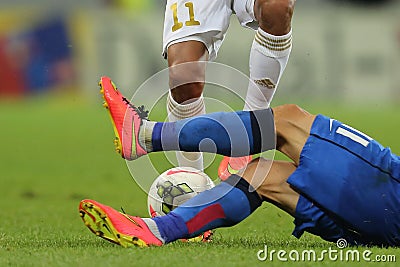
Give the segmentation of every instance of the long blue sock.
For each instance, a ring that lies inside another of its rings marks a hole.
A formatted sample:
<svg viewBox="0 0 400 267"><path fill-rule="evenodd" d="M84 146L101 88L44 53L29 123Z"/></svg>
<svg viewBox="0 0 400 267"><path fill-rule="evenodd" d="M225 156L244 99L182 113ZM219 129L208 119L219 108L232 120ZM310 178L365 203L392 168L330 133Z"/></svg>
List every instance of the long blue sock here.
<svg viewBox="0 0 400 267"><path fill-rule="evenodd" d="M166 215L153 218L165 243L171 242L181 238L189 238L197 236L203 232L215 228L231 226L240 222L250 215L253 211L261 205L262 201L258 194L253 190L246 180L237 175L232 175L230 178L211 189L203 192L189 200Z"/></svg>
<svg viewBox="0 0 400 267"><path fill-rule="evenodd" d="M161 151L178 150L192 152L207 152L236 157L259 153L263 151L275 148L275 133L272 109L266 109L255 111L222 112L213 113L186 119L175 122L156 123L153 129L152 138L152 145L153 151Z"/></svg>

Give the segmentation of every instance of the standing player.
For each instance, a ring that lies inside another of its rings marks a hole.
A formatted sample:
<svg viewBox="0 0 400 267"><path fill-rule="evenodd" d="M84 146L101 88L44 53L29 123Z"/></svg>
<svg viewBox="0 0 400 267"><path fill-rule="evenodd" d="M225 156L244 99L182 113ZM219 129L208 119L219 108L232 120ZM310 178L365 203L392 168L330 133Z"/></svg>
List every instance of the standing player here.
<svg viewBox="0 0 400 267"><path fill-rule="evenodd" d="M167 100L168 119L173 121L206 113L202 94L205 80L205 61L214 60L222 43L229 25L231 15L235 13L242 26L257 30L251 49L249 62L250 68L250 79L244 110L264 109L268 107L287 63L292 46L291 23L295 0L167 0L165 14L163 40L163 52L168 61L169 70L170 90ZM178 162L180 166L188 166L203 170L203 161L200 153L177 153Z"/></svg>
<svg viewBox="0 0 400 267"><path fill-rule="evenodd" d="M127 135L136 136L130 144L129 156L133 159L153 151L174 150L214 152L228 156L241 156L275 148L274 122L276 131L276 148L290 158L292 162L257 159L251 162L244 172L230 177L215 187L194 197L164 216L144 219L120 213L112 208L91 200L82 200L79 206L81 217L90 230L108 240L123 246L137 245L142 246L155 245L159 246L183 238L189 238L207 230L234 225L242 221L259 207L264 200L284 210L295 218L294 236L299 237L306 231L332 242L344 237L350 244L367 245L400 246L400 158L368 136L357 130L336 120L320 115L315 116L294 105L286 105L264 110L209 114L171 123L159 123L142 120L134 106L124 101L118 91L105 90L106 103L112 112L117 130L122 132L119 114L127 114L133 121L130 128L123 128ZM212 140L213 144L203 144L202 140Z"/></svg>

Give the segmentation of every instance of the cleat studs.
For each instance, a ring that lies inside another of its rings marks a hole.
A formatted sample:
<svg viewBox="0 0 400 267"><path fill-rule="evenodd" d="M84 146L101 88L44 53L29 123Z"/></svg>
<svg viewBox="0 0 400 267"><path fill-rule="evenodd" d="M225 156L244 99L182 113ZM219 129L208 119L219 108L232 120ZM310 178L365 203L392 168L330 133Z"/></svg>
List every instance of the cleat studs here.
<svg viewBox="0 0 400 267"><path fill-rule="evenodd" d="M98 84L100 91L101 94L104 94L104 88L102 86L101 80L100 82L99 80Z"/></svg>
<svg viewBox="0 0 400 267"><path fill-rule="evenodd" d="M103 107L107 108L107 110L109 106L108 105L106 101L103 102Z"/></svg>
<svg viewBox="0 0 400 267"><path fill-rule="evenodd" d="M118 154L122 154L122 149L121 144L118 138L115 138L114 141L115 150Z"/></svg>
<svg viewBox="0 0 400 267"><path fill-rule="evenodd" d="M96 237L97 236L101 237L104 236L104 233L100 231L96 231L95 235L96 233Z"/></svg>
<svg viewBox="0 0 400 267"><path fill-rule="evenodd" d="M93 208L93 205L89 203L85 203L83 206L86 208L91 209Z"/></svg>
<svg viewBox="0 0 400 267"><path fill-rule="evenodd" d="M80 217L84 218L83 217L85 216L85 212L84 211L80 211Z"/></svg>

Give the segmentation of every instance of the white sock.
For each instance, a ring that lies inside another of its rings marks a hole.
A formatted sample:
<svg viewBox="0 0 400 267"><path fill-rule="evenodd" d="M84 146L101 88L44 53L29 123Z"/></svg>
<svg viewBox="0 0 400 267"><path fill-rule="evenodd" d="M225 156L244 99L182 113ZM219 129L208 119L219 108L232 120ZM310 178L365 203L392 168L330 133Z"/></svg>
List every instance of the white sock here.
<svg viewBox="0 0 400 267"><path fill-rule="evenodd" d="M180 104L175 101L172 96L170 91L167 100L167 104L168 118L171 122L191 117L198 115L205 114L205 108L203 96L197 99L192 102L185 104ZM194 152L176 152L177 161L180 167L192 167L199 170L203 171L203 158L202 153Z"/></svg>
<svg viewBox="0 0 400 267"><path fill-rule="evenodd" d="M145 222L149 229L155 236L157 238L164 244L165 244L165 240L162 238L158 228L156 222L150 218L143 218L141 219Z"/></svg>
<svg viewBox="0 0 400 267"><path fill-rule="evenodd" d="M153 129L156 123L156 122L153 121L143 120L143 125L140 127L138 140L140 145L148 152L152 152L153 151L152 142L152 137Z"/></svg>
<svg viewBox="0 0 400 267"><path fill-rule="evenodd" d="M255 110L268 108L275 92L288 61L292 46L292 39L291 30L288 34L281 36L275 36L268 33L259 28L257 31L251 48L249 64L250 72L250 80L248 88L244 110Z"/></svg>

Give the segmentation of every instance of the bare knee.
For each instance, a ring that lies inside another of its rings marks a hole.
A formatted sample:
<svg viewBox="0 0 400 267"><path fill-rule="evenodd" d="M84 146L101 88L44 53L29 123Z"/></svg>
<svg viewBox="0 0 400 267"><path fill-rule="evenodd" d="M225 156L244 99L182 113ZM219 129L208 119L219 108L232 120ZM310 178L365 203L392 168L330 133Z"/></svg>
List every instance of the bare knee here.
<svg viewBox="0 0 400 267"><path fill-rule="evenodd" d="M205 47L202 43L194 41L179 43L171 46L168 50L169 78L170 87L173 98L179 103L183 103L192 99L195 99L201 96L204 86L206 61L208 57L208 54Z"/></svg>
<svg viewBox="0 0 400 267"><path fill-rule="evenodd" d="M273 108L275 127L278 140L278 148L279 146L279 139L291 134L289 133L294 130L293 128L297 125L299 121L302 121L305 116L307 116L308 112L304 111L302 108L295 104L285 104Z"/></svg>
<svg viewBox="0 0 400 267"><path fill-rule="evenodd" d="M169 80L171 92L174 99L176 101L179 103L184 103L190 101L190 100L199 98L202 94L204 86L205 75L205 71L203 67L200 63L196 62L192 62L190 63L185 63L177 65L170 67L169 72Z"/></svg>
<svg viewBox="0 0 400 267"><path fill-rule="evenodd" d="M282 104L284 105L280 105L273 108L274 116L275 116L275 120L285 119L289 119L293 117L297 117L302 115L299 115L305 112L300 106L299 106L295 104Z"/></svg>
<svg viewBox="0 0 400 267"><path fill-rule="evenodd" d="M253 160L252 160L246 167L239 175L249 183L259 194L261 196L265 197L259 190L263 187L269 187L270 184L266 182L270 171L272 167L273 161L262 158L257 158Z"/></svg>
<svg viewBox="0 0 400 267"><path fill-rule="evenodd" d="M256 18L259 22L259 26L265 31L271 34L276 35L282 35L286 34L290 31L291 27L291 21L293 14L295 4L295 0L256 0L254 10Z"/></svg>
<svg viewBox="0 0 400 267"><path fill-rule="evenodd" d="M274 117L277 134L283 130L283 129L287 130L287 127L294 126L301 124L301 125L305 123L308 124L312 123L315 116L306 111L299 106L295 104L285 104L273 108ZM301 126L296 126L299 127Z"/></svg>
<svg viewBox="0 0 400 267"><path fill-rule="evenodd" d="M275 129L277 138L277 142L276 149L282 152L290 158L297 164L298 164L301 151L309 135L315 116L302 109L302 108L294 104L285 104L287 105L278 106L273 108L275 125Z"/></svg>
<svg viewBox="0 0 400 267"><path fill-rule="evenodd" d="M293 190L287 182L288 177L296 170L296 166L293 163L285 161L276 161L259 158L254 160L253 160L242 174L242 177L255 188L259 196L265 200L272 203L290 214L294 215L299 195L299 194Z"/></svg>
<svg viewBox="0 0 400 267"><path fill-rule="evenodd" d="M279 173L285 173L285 169L287 164L291 165L291 163L287 162L274 161L270 159L262 158L257 158L252 160L240 175L256 190L258 194L264 198L270 198L274 193L278 191L282 184L282 183L286 183L286 178L290 175L283 175ZM290 174L294 169L294 167L289 169Z"/></svg>

